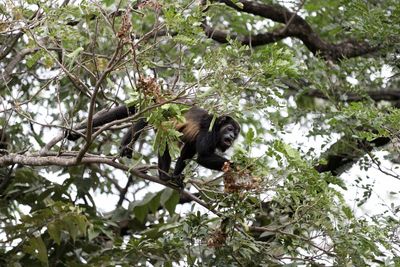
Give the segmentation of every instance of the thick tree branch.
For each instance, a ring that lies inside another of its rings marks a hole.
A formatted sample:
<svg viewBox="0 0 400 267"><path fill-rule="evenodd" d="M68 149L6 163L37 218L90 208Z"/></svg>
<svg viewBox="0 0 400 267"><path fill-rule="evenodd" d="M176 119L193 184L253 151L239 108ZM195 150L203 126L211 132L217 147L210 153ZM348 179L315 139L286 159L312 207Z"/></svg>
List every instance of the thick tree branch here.
<svg viewBox="0 0 400 267"><path fill-rule="evenodd" d="M26 48L15 54L11 60L6 66L1 74L1 75L0 79L6 84L10 81L12 72L16 66L18 64L28 55L33 53L39 49L33 48Z"/></svg>
<svg viewBox="0 0 400 267"><path fill-rule="evenodd" d="M21 32L19 32L14 36L12 37L10 36L5 44L1 47L0 56L0 60L4 59L12 50L15 46L17 43L19 39L23 34L22 30Z"/></svg>
<svg viewBox="0 0 400 267"><path fill-rule="evenodd" d="M27 154L29 155L22 155L13 153L0 157L0 167L4 167L17 164L28 166L61 166L68 167L89 164L105 164L129 173L133 175L149 181L157 183L173 189L178 190L179 188L170 183L163 181L157 177L148 175L140 171L142 168L135 169L115 161L115 158L110 158L92 155L83 157L79 163L76 160L76 153L69 153L66 155L61 155L57 156L57 153L49 153L46 155L41 155L37 153ZM195 202L209 210L212 211L209 205L194 195L182 189L179 193L185 198Z"/></svg>
<svg viewBox="0 0 400 267"><path fill-rule="evenodd" d="M276 22L285 24L285 26L271 32L249 36L240 36L215 29L203 23L203 27L207 36L221 43L226 43L228 37L238 39L241 43L256 46L272 43L288 37L293 37L301 40L308 49L315 55L319 55L328 60L336 61L345 58L355 57L367 54L376 51L380 47L372 46L364 41L348 40L335 44L324 41L318 35L304 19L297 14L290 11L284 7L279 5L270 5L248 0L240 0L241 7L229 0L216 0L215 2L223 3L232 8L240 12L244 12L262 17Z"/></svg>
<svg viewBox="0 0 400 267"><path fill-rule="evenodd" d="M355 101L363 101L369 98L375 101L387 101L394 102L396 105L400 100L400 91L396 88L391 88L389 89L385 89L370 91L363 92L359 94L348 92L339 92L343 100L348 102ZM300 81L299 85L295 82L286 80L282 80L282 83L288 87L282 89L290 89L290 91L303 94L310 97L314 97L324 99L329 99L324 93L319 90L309 90L302 88L310 85L305 81ZM345 98L342 96L345 95Z"/></svg>

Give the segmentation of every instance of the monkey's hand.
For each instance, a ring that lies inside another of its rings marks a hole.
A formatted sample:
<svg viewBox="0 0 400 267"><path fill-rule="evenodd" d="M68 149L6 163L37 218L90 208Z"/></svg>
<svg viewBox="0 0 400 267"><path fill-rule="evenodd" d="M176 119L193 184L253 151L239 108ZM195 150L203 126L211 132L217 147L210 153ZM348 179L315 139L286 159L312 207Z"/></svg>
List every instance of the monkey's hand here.
<svg viewBox="0 0 400 267"><path fill-rule="evenodd" d="M130 159L132 158L133 149L127 146L123 146L123 148L121 145L120 150L120 156L122 157L126 157Z"/></svg>
<svg viewBox="0 0 400 267"><path fill-rule="evenodd" d="M160 173L159 176L161 180L177 187L180 189L183 189L185 184L184 183L184 175L182 174L177 175L173 175L171 176L165 173Z"/></svg>

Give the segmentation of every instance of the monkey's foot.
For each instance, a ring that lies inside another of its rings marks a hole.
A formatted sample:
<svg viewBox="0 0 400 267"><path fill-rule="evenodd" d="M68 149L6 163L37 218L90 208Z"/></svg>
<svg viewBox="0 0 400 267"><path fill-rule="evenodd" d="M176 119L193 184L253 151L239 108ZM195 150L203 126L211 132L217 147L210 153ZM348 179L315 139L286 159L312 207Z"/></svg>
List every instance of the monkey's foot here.
<svg viewBox="0 0 400 267"><path fill-rule="evenodd" d="M185 185L184 180L184 175L180 174L181 175L172 175L170 182L170 183L175 185L179 187L181 189L183 189Z"/></svg>
<svg viewBox="0 0 400 267"><path fill-rule="evenodd" d="M163 182L168 182L173 178L171 177L165 173L159 173L159 176L160 180L165 181Z"/></svg>
<svg viewBox="0 0 400 267"><path fill-rule="evenodd" d="M130 159L132 158L133 149L127 146L123 146L125 147L120 147L120 156L122 157L126 157Z"/></svg>
<svg viewBox="0 0 400 267"><path fill-rule="evenodd" d="M181 175L174 175L170 176L166 174L162 173L160 173L159 176L160 179L165 182L174 186L174 187L178 187L179 189L183 189L185 185L184 182L184 177L181 173Z"/></svg>

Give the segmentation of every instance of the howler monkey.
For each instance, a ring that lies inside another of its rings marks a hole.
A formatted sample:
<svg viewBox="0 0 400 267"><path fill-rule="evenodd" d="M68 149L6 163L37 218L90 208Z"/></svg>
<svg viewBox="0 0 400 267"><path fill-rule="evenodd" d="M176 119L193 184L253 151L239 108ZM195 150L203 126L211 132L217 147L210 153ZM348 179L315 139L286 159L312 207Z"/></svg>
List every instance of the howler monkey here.
<svg viewBox="0 0 400 267"><path fill-rule="evenodd" d="M185 161L192 158L197 154L197 162L204 167L215 170L222 170L225 162L229 162L229 160L216 154L217 149L224 153L230 147L237 138L240 131L240 127L236 120L231 117L226 115L217 117L214 122L210 130L210 127L214 117L205 110L197 107L192 107L185 114L185 122L176 126L176 130L182 133L181 140L183 144L179 157L176 163L172 178L177 179L180 183L182 178L181 174L186 165ZM93 127L98 127L115 120L124 118L136 112L134 107L119 106L106 112L94 116L93 123ZM121 156L126 156L130 158L132 155L132 150L131 145L137 140L147 123L145 119L141 119L126 133L121 142ZM163 181L171 179L168 173L171 165L171 158L167 147L163 155L158 154L158 164L160 177ZM77 140L81 135L74 133L68 133L66 137L70 140ZM77 130L86 128L83 126Z"/></svg>

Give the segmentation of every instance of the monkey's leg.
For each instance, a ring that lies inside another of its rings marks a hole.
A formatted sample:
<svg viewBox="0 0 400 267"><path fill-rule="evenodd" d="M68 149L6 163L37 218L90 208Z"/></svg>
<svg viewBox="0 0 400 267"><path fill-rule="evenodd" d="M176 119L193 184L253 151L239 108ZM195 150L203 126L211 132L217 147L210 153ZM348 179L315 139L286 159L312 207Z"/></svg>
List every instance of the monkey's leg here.
<svg viewBox="0 0 400 267"><path fill-rule="evenodd" d="M134 126L129 128L128 131L123 137L121 141L120 148L120 156L124 157L125 156L129 158L132 158L133 146L134 144L140 136L143 130L147 125L148 124L146 120L147 119L142 118L135 123Z"/></svg>
<svg viewBox="0 0 400 267"><path fill-rule="evenodd" d="M196 144L192 142L190 143L185 143L181 150L180 157L178 158L176 163L173 177L176 179L178 179L182 180L181 174L182 172L186 166L186 160L193 158L196 152Z"/></svg>
<svg viewBox="0 0 400 267"><path fill-rule="evenodd" d="M162 156L159 152L158 155L158 160L159 176L161 180L166 181L170 180L169 171L171 163L171 158L169 153L168 146L167 146L165 150L163 155Z"/></svg>

